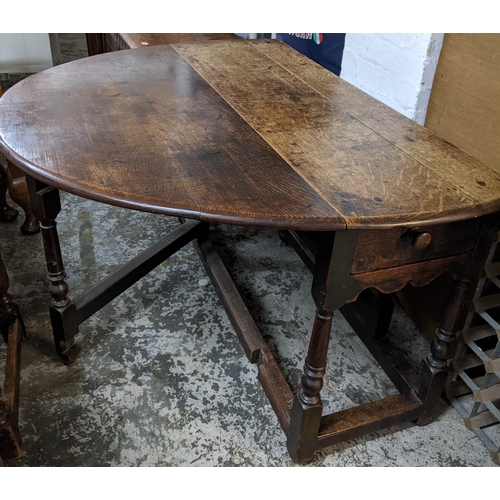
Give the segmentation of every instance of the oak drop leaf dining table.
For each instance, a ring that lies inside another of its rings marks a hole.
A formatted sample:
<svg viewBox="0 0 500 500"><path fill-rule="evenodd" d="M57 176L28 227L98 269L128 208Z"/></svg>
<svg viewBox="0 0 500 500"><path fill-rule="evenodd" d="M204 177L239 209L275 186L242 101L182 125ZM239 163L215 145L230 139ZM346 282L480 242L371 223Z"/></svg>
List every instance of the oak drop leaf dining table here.
<svg viewBox="0 0 500 500"><path fill-rule="evenodd" d="M98 55L65 64L29 77L10 89L0 101L0 152L27 175L32 207L41 224L52 303L50 313L57 352L65 363L74 363L80 349L74 341L80 324L184 245L193 242L250 361L258 364L258 377L285 433L290 456L296 463L310 462L316 450L409 420L423 426L431 422L447 379L450 361L500 221L500 174L276 40L228 40L174 44ZM295 249L312 274L312 295L316 313L302 376L295 390L289 386L222 262L211 239L210 222L273 228ZM70 300L55 221L60 210L59 189L96 201L179 218L180 227L76 299ZM333 314L339 308L398 390L398 394L323 416L321 394ZM393 308L390 295L409 284L422 287L446 272L453 276L453 285L427 357L416 372L386 337Z"/></svg>

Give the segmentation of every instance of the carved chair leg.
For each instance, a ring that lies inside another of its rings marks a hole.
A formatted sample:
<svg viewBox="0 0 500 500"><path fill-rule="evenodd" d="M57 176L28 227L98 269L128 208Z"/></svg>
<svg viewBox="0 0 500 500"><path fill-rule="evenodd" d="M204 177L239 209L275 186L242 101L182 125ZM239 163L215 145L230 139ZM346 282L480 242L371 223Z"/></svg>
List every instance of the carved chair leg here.
<svg viewBox="0 0 500 500"><path fill-rule="evenodd" d="M0 220L4 222L10 222L16 219L18 211L12 207L8 205L7 201L6 196L8 185L7 175L2 167L0 165Z"/></svg>
<svg viewBox="0 0 500 500"><path fill-rule="evenodd" d="M17 305L12 302L12 297L8 292L9 280L4 264L0 255L0 328L6 342L8 342L5 375L5 389L3 397L0 387L0 458L5 460L18 458L22 455L21 438L18 427L19 388L20 380L21 342L25 336L24 325Z"/></svg>
<svg viewBox="0 0 500 500"><path fill-rule="evenodd" d="M21 317L17 308L17 316L9 325L9 334L8 339L4 396L0 395L0 457L6 460L22 457L22 441L18 426L19 397L20 385L21 343L25 336L25 332Z"/></svg>
<svg viewBox="0 0 500 500"><path fill-rule="evenodd" d="M325 373L327 353L333 316L333 312L324 311L319 309L317 311L304 368L300 389L294 400L291 416L290 432L287 444L290 455L295 463L303 463L311 460L316 449L317 439L323 408L320 394L323 384L323 377Z"/></svg>
<svg viewBox="0 0 500 500"><path fill-rule="evenodd" d="M0 254L0 329L5 342L8 342L8 335L9 325L15 318L15 307L12 301L12 297L8 292L9 284L9 280L7 272L1 256Z"/></svg>
<svg viewBox="0 0 500 500"><path fill-rule="evenodd" d="M39 220L42 234L49 283L49 292L52 297L52 303L49 309L53 331L56 351L66 365L74 362L81 348L76 344L74 338L78 331L78 325L75 308L68 296L68 286L65 280L66 276L62 258L57 229L56 218L61 209L59 191L45 184L27 176L28 189L34 213Z"/></svg>
<svg viewBox="0 0 500 500"><path fill-rule="evenodd" d="M17 422L13 418L10 410L0 393L0 465L2 460L3 459L8 460L22 457L22 440L17 426Z"/></svg>
<svg viewBox="0 0 500 500"><path fill-rule="evenodd" d="M34 234L40 232L40 226L38 221L33 212L29 198L26 178L23 172L8 161L8 179L9 193L13 201L14 201L25 211L25 219L20 229L23 234Z"/></svg>

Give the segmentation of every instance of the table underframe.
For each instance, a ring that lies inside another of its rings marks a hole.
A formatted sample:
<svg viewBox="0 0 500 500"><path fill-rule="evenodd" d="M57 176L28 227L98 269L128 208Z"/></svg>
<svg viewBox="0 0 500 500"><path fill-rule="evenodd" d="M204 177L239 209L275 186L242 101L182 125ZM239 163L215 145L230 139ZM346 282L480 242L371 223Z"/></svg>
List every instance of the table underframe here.
<svg viewBox="0 0 500 500"><path fill-rule="evenodd" d="M286 435L289 454L295 463L308 463L317 450L404 422L426 425L432 421L449 373L449 360L454 356L458 333L469 309L480 273L494 237L494 220L486 216L474 249L467 253L360 275L351 276L351 266L356 248L358 231L324 232L319 245L310 246L307 232L281 231L280 236L293 247L313 274L312 296L316 306L316 313L301 380L295 391L290 387L211 241L208 222L180 219L180 226L151 247L72 301L69 296L56 226L56 218L61 209L58 190L28 176L30 197L35 215L40 220L52 300L50 314L57 353L66 364L73 364L81 348L74 342L79 325L177 251L192 242L223 305L248 359L258 365L258 378ZM396 387L399 394L324 416L321 394L333 314L339 309ZM428 355L416 373L386 336L392 312L392 302L386 297L409 283L422 286L447 271L454 276L452 290Z"/></svg>

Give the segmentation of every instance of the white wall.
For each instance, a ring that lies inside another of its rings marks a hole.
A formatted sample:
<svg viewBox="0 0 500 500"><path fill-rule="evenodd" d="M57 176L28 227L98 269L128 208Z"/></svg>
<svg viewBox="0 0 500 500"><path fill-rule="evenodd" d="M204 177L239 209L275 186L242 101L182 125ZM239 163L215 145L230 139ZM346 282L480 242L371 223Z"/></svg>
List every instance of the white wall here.
<svg viewBox="0 0 500 500"><path fill-rule="evenodd" d="M441 49L444 34L430 33L394 34L359 34L347 33L342 65L341 77L372 96L419 123L424 124L426 113L435 72Z"/></svg>
<svg viewBox="0 0 500 500"><path fill-rule="evenodd" d="M58 56L58 50L53 52L51 46L49 34L45 33L0 33L0 73L33 73L44 70L53 66L55 60Z"/></svg>

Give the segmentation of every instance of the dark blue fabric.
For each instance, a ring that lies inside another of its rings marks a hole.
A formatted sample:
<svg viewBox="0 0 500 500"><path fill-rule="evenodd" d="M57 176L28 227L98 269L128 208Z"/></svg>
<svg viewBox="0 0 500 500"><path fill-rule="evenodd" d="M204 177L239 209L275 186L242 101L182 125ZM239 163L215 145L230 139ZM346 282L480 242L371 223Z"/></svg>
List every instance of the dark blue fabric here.
<svg viewBox="0 0 500 500"><path fill-rule="evenodd" d="M297 50L299 52L313 60L322 66L328 69L338 76L340 76L342 59L345 42L345 33L325 33L321 34L315 33L277 33L276 37Z"/></svg>

